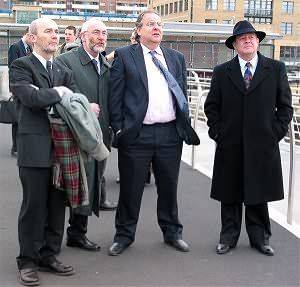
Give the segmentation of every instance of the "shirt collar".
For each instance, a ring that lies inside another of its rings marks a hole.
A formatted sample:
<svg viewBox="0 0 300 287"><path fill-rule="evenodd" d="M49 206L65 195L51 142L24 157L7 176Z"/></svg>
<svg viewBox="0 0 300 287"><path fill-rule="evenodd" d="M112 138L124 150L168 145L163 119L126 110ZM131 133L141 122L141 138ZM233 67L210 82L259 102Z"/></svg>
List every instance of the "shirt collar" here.
<svg viewBox="0 0 300 287"><path fill-rule="evenodd" d="M258 62L258 56L256 52L255 56L249 61L246 61L239 56L238 55L239 62L241 69L245 69L246 63L249 62L251 63L251 67L255 70Z"/></svg>
<svg viewBox="0 0 300 287"><path fill-rule="evenodd" d="M34 51L31 53L33 53L35 57L37 57L40 62L41 62L45 69L47 69L46 66L46 64L47 60L40 55L38 54ZM51 63L53 63L53 57L50 59Z"/></svg>
<svg viewBox="0 0 300 287"><path fill-rule="evenodd" d="M149 54L149 52L153 51L151 50L144 45L142 43L141 45L143 52L144 56L145 55ZM159 45L154 51L158 54L162 56L163 54L161 49Z"/></svg>
<svg viewBox="0 0 300 287"><path fill-rule="evenodd" d="M26 51L28 46L28 45L22 37L21 40L22 41L25 48Z"/></svg>
<svg viewBox="0 0 300 287"><path fill-rule="evenodd" d="M94 57L85 50L86 54L87 53L91 60L96 60L99 64L100 60L99 62L99 57L100 57L98 53L98 57L94 58L96 57Z"/></svg>

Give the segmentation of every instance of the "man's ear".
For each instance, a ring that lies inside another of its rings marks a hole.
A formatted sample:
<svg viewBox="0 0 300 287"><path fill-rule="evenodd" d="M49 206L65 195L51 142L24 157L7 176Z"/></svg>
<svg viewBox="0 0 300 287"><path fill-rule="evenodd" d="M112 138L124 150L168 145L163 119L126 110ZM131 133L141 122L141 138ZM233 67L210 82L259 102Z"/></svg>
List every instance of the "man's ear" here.
<svg viewBox="0 0 300 287"><path fill-rule="evenodd" d="M33 34L29 34L29 38L32 44L33 42L33 44L36 43L37 37L37 35Z"/></svg>

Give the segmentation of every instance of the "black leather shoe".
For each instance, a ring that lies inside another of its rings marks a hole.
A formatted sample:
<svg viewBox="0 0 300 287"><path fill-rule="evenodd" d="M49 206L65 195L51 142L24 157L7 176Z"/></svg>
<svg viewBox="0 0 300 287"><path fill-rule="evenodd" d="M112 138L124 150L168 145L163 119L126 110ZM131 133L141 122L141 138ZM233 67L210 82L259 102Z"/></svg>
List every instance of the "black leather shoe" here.
<svg viewBox="0 0 300 287"><path fill-rule="evenodd" d="M129 245L127 244L116 242L114 242L109 249L108 255L109 254L111 256L116 256L121 254L124 250L128 248Z"/></svg>
<svg viewBox="0 0 300 287"><path fill-rule="evenodd" d="M107 200L102 203L100 201L100 210L105 211L112 211L116 209L117 208L117 204L113 202L111 202Z"/></svg>
<svg viewBox="0 0 300 287"><path fill-rule="evenodd" d="M274 256L274 252L273 248L269 245L259 244L254 244L250 243L250 245L251 247L256 249L257 250L261 253L268 256Z"/></svg>
<svg viewBox="0 0 300 287"><path fill-rule="evenodd" d="M231 250L229 249L235 248L227 244L223 243L219 243L216 248L216 253L220 255L228 253Z"/></svg>
<svg viewBox="0 0 300 287"><path fill-rule="evenodd" d="M176 239L172 240L165 240L165 243L169 245L179 251L184 252L189 252L189 247L187 243L181 239Z"/></svg>
<svg viewBox="0 0 300 287"><path fill-rule="evenodd" d="M49 272L57 275L64 276L70 276L76 273L73 267L69 265L66 265L57 260L55 257L50 258L52 259L46 260L41 260L39 263L39 269L40 271Z"/></svg>
<svg viewBox="0 0 300 287"><path fill-rule="evenodd" d="M27 286L39 286L40 284L40 282L38 274L36 268L25 268L19 270L19 281L22 285Z"/></svg>
<svg viewBox="0 0 300 287"><path fill-rule="evenodd" d="M73 238L69 237L68 236L66 245L69 247L75 247L83 249L89 251L100 251L101 247L97 244L91 241L85 236L83 237L77 238Z"/></svg>

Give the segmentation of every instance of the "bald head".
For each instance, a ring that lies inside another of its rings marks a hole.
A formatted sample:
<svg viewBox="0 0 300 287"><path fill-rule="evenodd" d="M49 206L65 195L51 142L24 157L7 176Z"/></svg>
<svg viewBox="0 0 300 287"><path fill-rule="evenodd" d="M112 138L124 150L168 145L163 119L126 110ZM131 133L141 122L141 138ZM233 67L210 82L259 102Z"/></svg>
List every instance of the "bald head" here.
<svg viewBox="0 0 300 287"><path fill-rule="evenodd" d="M53 56L57 49L59 40L58 33L58 27L56 23L52 20L47 18L40 18L35 20L30 24L29 29L30 36L34 47L33 48L34 51L46 59L49 59Z"/></svg>
<svg viewBox="0 0 300 287"><path fill-rule="evenodd" d="M47 25L53 25L57 27L57 24L52 19L44 18L39 18L33 21L32 21L29 27L29 33L37 35L38 31L38 29Z"/></svg>

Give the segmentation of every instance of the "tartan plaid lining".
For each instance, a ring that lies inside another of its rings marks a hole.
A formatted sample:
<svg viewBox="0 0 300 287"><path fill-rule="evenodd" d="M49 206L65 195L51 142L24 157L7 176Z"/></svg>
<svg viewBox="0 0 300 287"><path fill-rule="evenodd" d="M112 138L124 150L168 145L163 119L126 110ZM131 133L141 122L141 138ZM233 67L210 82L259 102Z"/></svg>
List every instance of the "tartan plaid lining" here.
<svg viewBox="0 0 300 287"><path fill-rule="evenodd" d="M83 160L78 145L66 123L61 119L54 118L49 115L51 131L51 135L54 146L54 166L53 183L55 188L66 192L68 203L73 208L89 204L88 195L88 191L86 175Z"/></svg>

